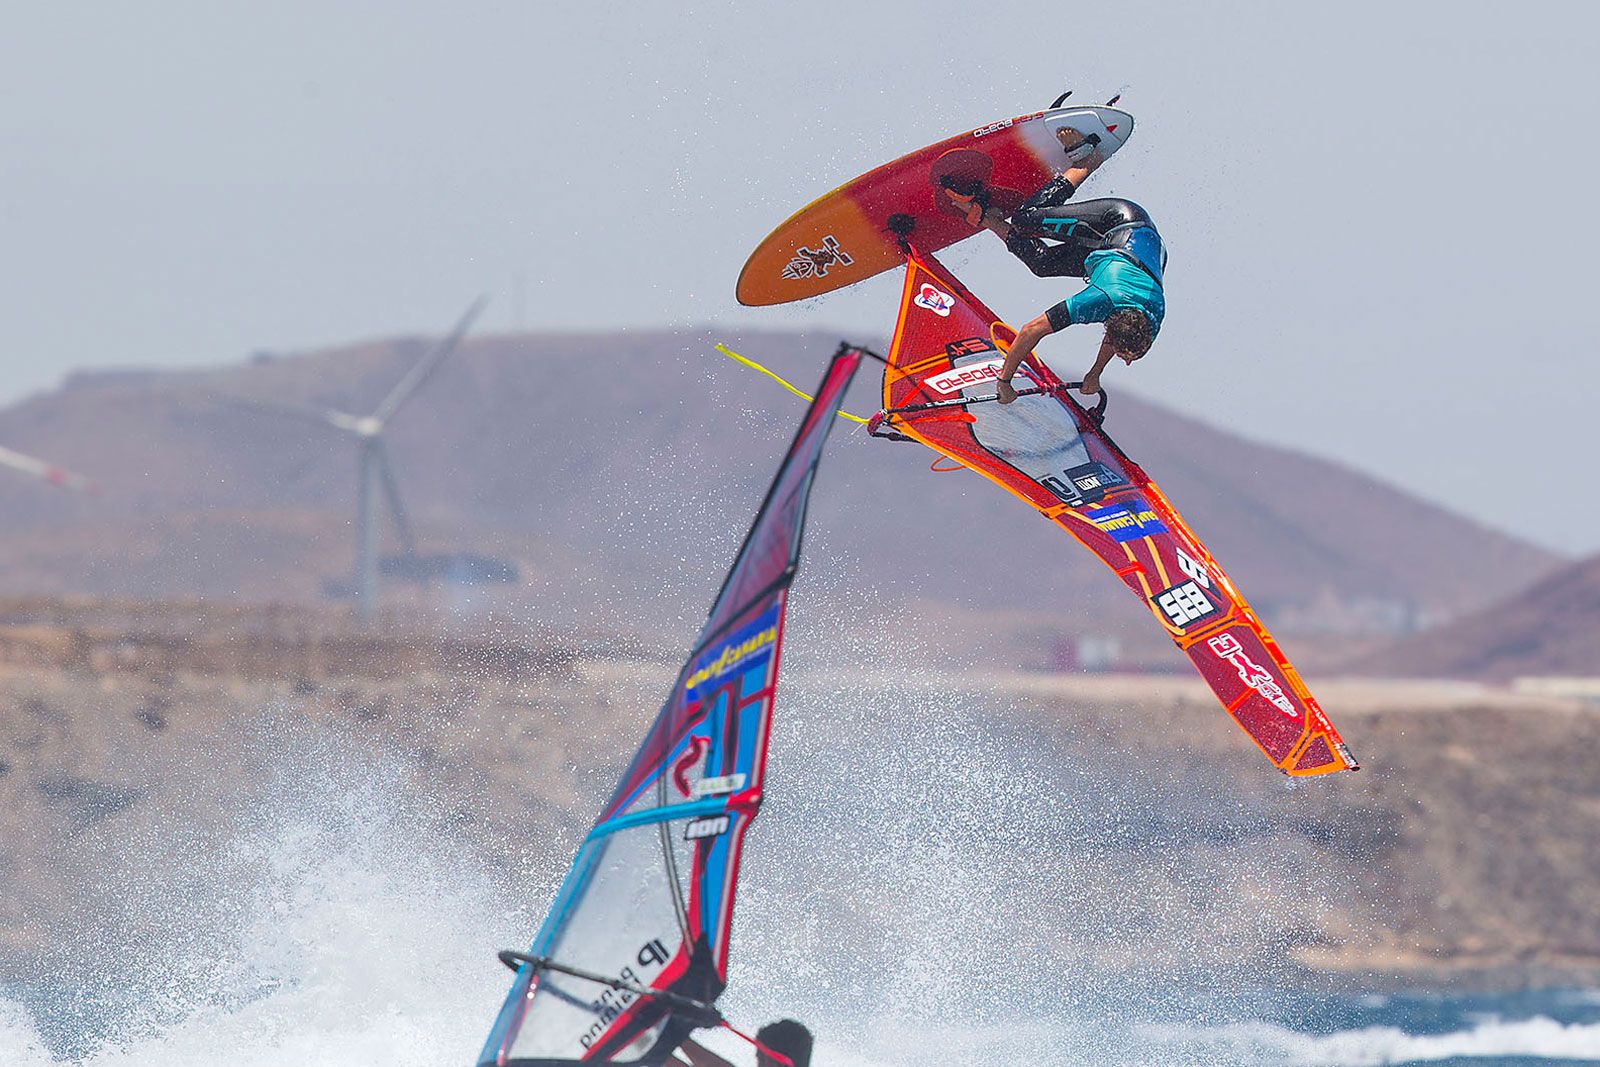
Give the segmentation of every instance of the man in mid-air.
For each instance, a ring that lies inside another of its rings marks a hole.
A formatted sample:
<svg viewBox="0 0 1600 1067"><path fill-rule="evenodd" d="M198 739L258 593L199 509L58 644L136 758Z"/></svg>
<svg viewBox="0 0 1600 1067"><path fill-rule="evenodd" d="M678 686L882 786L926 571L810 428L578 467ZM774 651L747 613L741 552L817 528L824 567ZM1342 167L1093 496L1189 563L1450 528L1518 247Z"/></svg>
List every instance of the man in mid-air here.
<svg viewBox="0 0 1600 1067"><path fill-rule="evenodd" d="M1076 323L1105 322L1105 335L1093 366L1084 376L1080 390L1084 394L1098 393L1101 373L1116 357L1131 365L1149 350L1165 314L1162 280L1166 257L1163 243L1148 213L1139 205L1121 198L1094 199L1068 207L1067 202L1088 170L1076 163L1023 203L1007 220L1000 210L950 189L945 193L958 208L965 208L968 223L992 230L1035 275L1042 277L1074 276L1086 279L1087 287L1022 326L1001 369L997 390L999 402L1007 405L1017 397L1009 379L1042 338ZM1083 139L1074 146L1061 136L1070 159L1090 143Z"/></svg>

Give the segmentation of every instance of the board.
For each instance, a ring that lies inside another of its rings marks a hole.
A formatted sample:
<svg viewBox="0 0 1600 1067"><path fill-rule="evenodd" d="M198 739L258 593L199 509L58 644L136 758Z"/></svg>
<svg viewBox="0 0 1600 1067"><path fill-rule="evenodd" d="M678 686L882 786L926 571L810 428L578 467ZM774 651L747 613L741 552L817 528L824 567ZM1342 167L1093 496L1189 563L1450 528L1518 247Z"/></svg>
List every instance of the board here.
<svg viewBox="0 0 1600 1067"><path fill-rule="evenodd" d="M1114 107L1062 107L993 123L944 140L868 172L812 202L780 225L759 244L741 271L735 292L740 303L751 306L773 305L812 298L857 283L904 264L898 233L907 231L922 251L937 251L977 233L945 191L947 187L963 192L979 190L989 203L1008 213L1057 174L1075 165L1092 172L1124 144L1133 131L1133 116ZM1068 156L1069 146L1082 155L1084 143L1092 145L1086 158Z"/></svg>

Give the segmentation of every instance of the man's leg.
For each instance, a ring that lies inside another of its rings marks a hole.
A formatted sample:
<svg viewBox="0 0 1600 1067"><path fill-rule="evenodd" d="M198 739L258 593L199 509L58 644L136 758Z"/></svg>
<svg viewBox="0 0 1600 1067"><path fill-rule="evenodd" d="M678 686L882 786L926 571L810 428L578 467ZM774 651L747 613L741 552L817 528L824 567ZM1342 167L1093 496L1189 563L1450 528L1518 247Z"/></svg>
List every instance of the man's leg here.
<svg viewBox="0 0 1600 1067"><path fill-rule="evenodd" d="M1008 249L1036 275L1041 277L1084 276L1085 262L1089 249L1066 245L1049 245L1042 240L1019 231L995 208L983 208L972 202L969 223L987 229L1002 239ZM948 193L958 206L963 206L964 197Z"/></svg>
<svg viewBox="0 0 1600 1067"><path fill-rule="evenodd" d="M1137 204L1118 198L1102 198L1069 205L1023 207L1013 214L1011 221L1017 229L1030 235L1047 237L1083 246L1085 255L1100 246L1106 234L1120 226L1149 221L1148 215Z"/></svg>
<svg viewBox="0 0 1600 1067"><path fill-rule="evenodd" d="M1027 266L1038 277L1083 277L1088 248L1072 243L1049 245L1039 238L1028 236L1014 228L1005 239L1006 248Z"/></svg>
<svg viewBox="0 0 1600 1067"><path fill-rule="evenodd" d="M1075 193L1076 187L1066 174L1059 174L1021 204L1019 210L1059 207L1065 204Z"/></svg>

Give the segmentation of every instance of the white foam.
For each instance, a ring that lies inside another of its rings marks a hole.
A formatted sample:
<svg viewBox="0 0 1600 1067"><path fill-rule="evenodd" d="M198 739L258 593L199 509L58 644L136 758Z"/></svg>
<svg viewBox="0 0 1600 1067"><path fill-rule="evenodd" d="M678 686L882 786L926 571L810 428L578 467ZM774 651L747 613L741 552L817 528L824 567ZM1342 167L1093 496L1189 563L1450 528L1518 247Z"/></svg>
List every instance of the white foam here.
<svg viewBox="0 0 1600 1067"><path fill-rule="evenodd" d="M12 1067L41 1067L53 1061L27 1012L19 1005L0 1000L0 1061Z"/></svg>
<svg viewBox="0 0 1600 1067"><path fill-rule="evenodd" d="M1600 1024L1567 1024L1542 1016L1513 1022L1491 1017L1468 1029L1439 1034L1413 1035L1395 1027L1379 1026L1322 1035L1309 1035L1266 1023L1245 1023L1199 1030L1177 1027L1143 1027L1146 1037L1177 1048L1224 1053L1241 1058L1231 1062L1326 1067L1383 1067L1387 1065L1436 1061L1462 1057L1513 1057L1600 1061Z"/></svg>
<svg viewBox="0 0 1600 1067"><path fill-rule="evenodd" d="M494 957L494 949L525 940L540 902L504 892L423 803L403 799L404 780L375 757L316 744L280 756L284 770L267 797L258 797L222 855L204 857L220 880L232 881L224 911L203 904L191 913L169 908L167 939L116 971L113 984L135 991L136 1010L117 1009L80 1025L100 1030L78 1062L87 1067L284 1067L468 1067L474 1059L511 978ZM0 1001L0 1065L38 1067L56 1062L20 1006ZM167 907L171 898L159 884L138 886L148 912Z"/></svg>

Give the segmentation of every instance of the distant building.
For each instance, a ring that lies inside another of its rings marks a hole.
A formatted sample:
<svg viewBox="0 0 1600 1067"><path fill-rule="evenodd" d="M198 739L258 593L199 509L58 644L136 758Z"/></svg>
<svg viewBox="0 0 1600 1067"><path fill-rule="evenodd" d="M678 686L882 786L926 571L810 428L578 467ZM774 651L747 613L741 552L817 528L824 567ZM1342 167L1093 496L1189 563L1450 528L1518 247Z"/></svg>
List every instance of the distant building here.
<svg viewBox="0 0 1600 1067"><path fill-rule="evenodd" d="M1116 638L1104 635L1069 635L1058 638L1053 644L1050 669L1061 672L1105 673L1117 669L1120 655L1120 643Z"/></svg>

